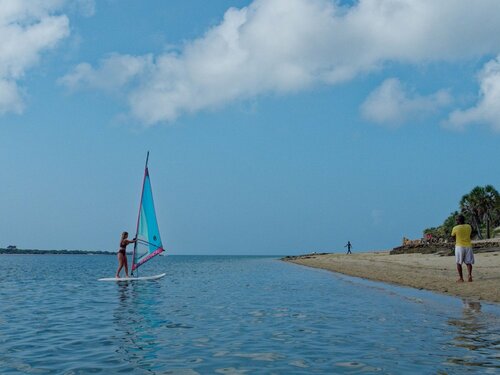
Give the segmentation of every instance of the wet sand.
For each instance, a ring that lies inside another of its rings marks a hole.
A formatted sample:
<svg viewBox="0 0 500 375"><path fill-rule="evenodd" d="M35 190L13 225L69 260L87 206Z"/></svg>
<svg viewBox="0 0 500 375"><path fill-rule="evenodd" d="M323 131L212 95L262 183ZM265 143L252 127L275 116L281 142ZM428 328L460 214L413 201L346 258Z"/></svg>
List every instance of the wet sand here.
<svg viewBox="0 0 500 375"><path fill-rule="evenodd" d="M311 254L293 257L282 258L285 261L316 268L320 268L353 276L433 291L455 296L500 303L500 251L475 254L475 264L473 270L473 282L456 283L458 277L454 257L435 254L405 254L391 255L387 252L380 252L362 253L349 255L341 254ZM467 272L464 264L463 268L465 281L467 279Z"/></svg>

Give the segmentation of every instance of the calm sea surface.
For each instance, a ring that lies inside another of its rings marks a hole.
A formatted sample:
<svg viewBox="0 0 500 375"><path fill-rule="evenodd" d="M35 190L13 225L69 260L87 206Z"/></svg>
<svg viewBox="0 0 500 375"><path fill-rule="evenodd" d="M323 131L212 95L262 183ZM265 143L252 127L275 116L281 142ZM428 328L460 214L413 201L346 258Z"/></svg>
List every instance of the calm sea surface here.
<svg viewBox="0 0 500 375"><path fill-rule="evenodd" d="M113 276L117 262L114 256L1 255L0 263L0 374L293 374L379 373L386 374L500 374L500 307L371 282L298 266L267 257L168 256L156 258L141 269L141 276L167 272L167 276L161 280L131 283L98 282L97 278Z"/></svg>

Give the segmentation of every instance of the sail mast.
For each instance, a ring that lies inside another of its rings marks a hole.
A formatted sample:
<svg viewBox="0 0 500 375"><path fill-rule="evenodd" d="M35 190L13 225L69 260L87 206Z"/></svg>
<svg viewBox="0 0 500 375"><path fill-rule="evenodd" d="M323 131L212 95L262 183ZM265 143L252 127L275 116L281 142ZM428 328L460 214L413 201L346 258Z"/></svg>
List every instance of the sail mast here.
<svg viewBox="0 0 500 375"><path fill-rule="evenodd" d="M141 212L143 196L144 194L144 188L146 180L146 178L148 174L148 168L147 168L149 156L149 152L148 150L146 159L145 166L143 181L141 194L141 198L139 206L138 219L137 217L136 233L135 237L136 241L134 244L133 254L132 258L132 262L131 275L133 275L134 271L134 267L135 257L137 246L137 240L139 229L139 224Z"/></svg>

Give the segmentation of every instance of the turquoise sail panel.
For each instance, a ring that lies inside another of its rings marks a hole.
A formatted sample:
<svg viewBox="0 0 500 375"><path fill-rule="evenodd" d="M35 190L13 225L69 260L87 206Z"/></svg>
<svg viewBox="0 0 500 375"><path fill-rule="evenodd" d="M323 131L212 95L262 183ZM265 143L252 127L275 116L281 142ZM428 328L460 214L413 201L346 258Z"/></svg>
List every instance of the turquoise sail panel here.
<svg viewBox="0 0 500 375"><path fill-rule="evenodd" d="M164 251L159 231L154 205L150 179L148 170L146 167L143 187L137 230L137 241L134 250L132 270L136 269L141 265L155 256Z"/></svg>

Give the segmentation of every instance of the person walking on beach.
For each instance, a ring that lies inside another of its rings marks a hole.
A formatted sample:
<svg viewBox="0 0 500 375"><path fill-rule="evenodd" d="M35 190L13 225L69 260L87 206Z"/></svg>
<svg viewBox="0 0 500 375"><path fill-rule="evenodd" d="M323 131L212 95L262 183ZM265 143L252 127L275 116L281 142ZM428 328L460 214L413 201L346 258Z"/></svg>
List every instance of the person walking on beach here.
<svg viewBox="0 0 500 375"><path fill-rule="evenodd" d="M348 243L343 247L347 247L348 251L347 251L346 255L348 254L352 254L351 249L352 246L349 240Z"/></svg>
<svg viewBox="0 0 500 375"><path fill-rule="evenodd" d="M116 274L116 278L120 278L120 273L122 268L125 268L125 271L126 277L129 277L128 272L128 265L126 253L126 246L131 243L135 243L137 239L130 240L126 239L128 238L128 232L123 232L121 236L120 245L120 247L118 251L118 264L119 262L118 268Z"/></svg>
<svg viewBox="0 0 500 375"><path fill-rule="evenodd" d="M470 225L465 223L465 219L463 215L458 215L456 219L457 225L453 227L451 235L456 238L455 251L456 264L459 277L458 282L464 282L462 268L462 264L465 263L468 271L468 281L472 283L472 266L474 263L474 257L471 240L472 228Z"/></svg>

